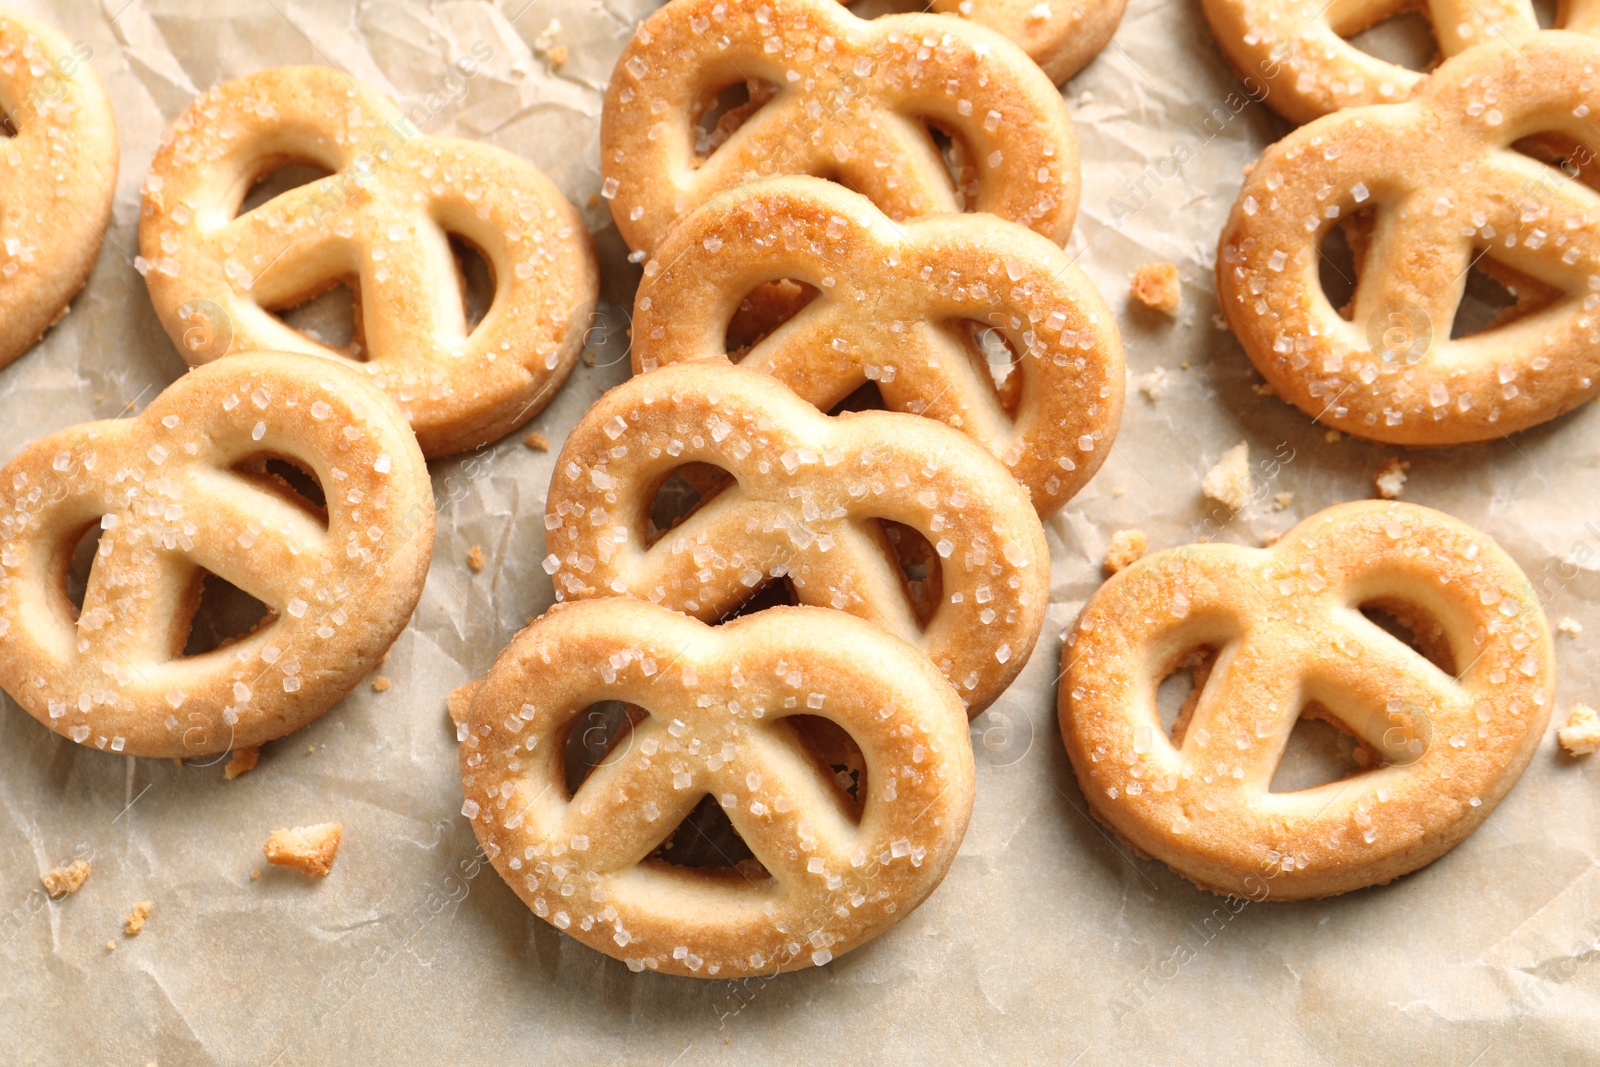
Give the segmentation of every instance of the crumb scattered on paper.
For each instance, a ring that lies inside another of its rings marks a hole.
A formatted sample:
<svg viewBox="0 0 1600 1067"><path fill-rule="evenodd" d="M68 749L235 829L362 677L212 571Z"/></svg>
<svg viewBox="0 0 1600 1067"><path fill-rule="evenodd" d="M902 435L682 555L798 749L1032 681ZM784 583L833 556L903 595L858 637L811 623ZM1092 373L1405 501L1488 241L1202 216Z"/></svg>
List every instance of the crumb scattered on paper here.
<svg viewBox="0 0 1600 1067"><path fill-rule="evenodd" d="M117 949L114 940L108 939L105 945L106 952L113 952Z"/></svg>
<svg viewBox="0 0 1600 1067"><path fill-rule="evenodd" d="M1281 540L1284 535L1287 531L1281 530L1267 530L1260 535L1259 539L1261 547L1271 547Z"/></svg>
<svg viewBox="0 0 1600 1067"><path fill-rule="evenodd" d="M1113 496L1116 498L1120 498L1124 496L1127 491L1125 487L1118 486L1113 489Z"/></svg>
<svg viewBox="0 0 1600 1067"><path fill-rule="evenodd" d="M1584 628L1581 623L1569 616L1564 616L1557 622L1557 632L1563 635L1574 638L1581 634Z"/></svg>
<svg viewBox="0 0 1600 1067"><path fill-rule="evenodd" d="M486 563L486 558L483 549L478 545L473 545L469 550L467 558L467 563L470 569L475 573L482 572Z"/></svg>
<svg viewBox="0 0 1600 1067"><path fill-rule="evenodd" d="M1341 432L1335 429L1329 429L1324 435L1324 440L1329 443L1334 443L1339 441L1343 438Z"/></svg>
<svg viewBox="0 0 1600 1067"><path fill-rule="evenodd" d="M1288 508L1292 503L1294 496L1294 492L1281 492L1274 495L1274 502L1278 510L1283 510Z"/></svg>
<svg viewBox="0 0 1600 1067"><path fill-rule="evenodd" d="M41 881L50 897L57 899L73 894L84 884L90 873L90 866L88 862L80 859L70 864L57 867L45 872L41 877Z"/></svg>
<svg viewBox="0 0 1600 1067"><path fill-rule="evenodd" d="M1158 367L1150 372L1140 376L1136 382L1138 388L1150 403L1154 403L1160 400L1166 389L1168 380L1165 369Z"/></svg>
<svg viewBox="0 0 1600 1067"><path fill-rule="evenodd" d="M533 48L536 53L544 56L552 69L559 70L569 60L569 49L560 39L562 28L559 19L551 19L545 27L534 39Z"/></svg>
<svg viewBox="0 0 1600 1067"><path fill-rule="evenodd" d="M1241 510L1249 502L1251 487L1251 476L1247 443L1242 442L1224 454L1221 458L1204 476L1201 488L1205 496L1235 511Z"/></svg>
<svg viewBox="0 0 1600 1067"><path fill-rule="evenodd" d="M386 691L391 687L392 683L388 677L384 676L377 676L372 679L371 686L374 691L381 693Z"/></svg>
<svg viewBox="0 0 1600 1067"><path fill-rule="evenodd" d="M259 747L253 746L234 749L224 769L224 779L233 780L253 769L257 766L259 759Z"/></svg>
<svg viewBox="0 0 1600 1067"><path fill-rule="evenodd" d="M152 903L148 901L142 901L137 903L125 918L123 926L125 934L130 937L140 935L152 910Z"/></svg>
<svg viewBox="0 0 1600 1067"><path fill-rule="evenodd" d="M1558 732L1558 738L1563 749L1572 756L1588 755L1600 748L1600 717L1593 708L1583 704L1575 704L1570 711L1566 723Z"/></svg>
<svg viewBox="0 0 1600 1067"><path fill-rule="evenodd" d="M451 719L457 723L463 722L479 684L477 681L463 684L451 690L447 698L447 710Z"/></svg>
<svg viewBox="0 0 1600 1067"><path fill-rule="evenodd" d="M1409 461L1402 461L1390 456L1379 468L1373 478L1374 490L1380 498L1388 500L1398 499L1402 496L1407 478L1406 472L1410 466Z"/></svg>
<svg viewBox="0 0 1600 1067"><path fill-rule="evenodd" d="M548 438L542 433L535 431L527 434L523 440L523 445L532 450L542 452L548 452L551 446Z"/></svg>
<svg viewBox="0 0 1600 1067"><path fill-rule="evenodd" d="M1145 533L1138 529L1126 529L1117 531L1112 535L1109 547L1104 557L1103 566L1107 572L1114 574L1135 562L1147 552L1148 544Z"/></svg>
<svg viewBox="0 0 1600 1067"><path fill-rule="evenodd" d="M1144 306L1171 316L1176 315L1181 303L1181 287L1176 266L1172 262L1143 263L1136 270L1129 290L1134 299Z"/></svg>
<svg viewBox="0 0 1600 1067"><path fill-rule="evenodd" d="M1254 384L1250 387L1256 395L1274 397L1278 396L1276 392L1273 388L1270 383L1263 382Z"/></svg>
<svg viewBox="0 0 1600 1067"><path fill-rule="evenodd" d="M322 877L329 873L341 842L342 824L327 823L310 826L275 830L268 839L263 850L269 863L289 867L311 876Z"/></svg>

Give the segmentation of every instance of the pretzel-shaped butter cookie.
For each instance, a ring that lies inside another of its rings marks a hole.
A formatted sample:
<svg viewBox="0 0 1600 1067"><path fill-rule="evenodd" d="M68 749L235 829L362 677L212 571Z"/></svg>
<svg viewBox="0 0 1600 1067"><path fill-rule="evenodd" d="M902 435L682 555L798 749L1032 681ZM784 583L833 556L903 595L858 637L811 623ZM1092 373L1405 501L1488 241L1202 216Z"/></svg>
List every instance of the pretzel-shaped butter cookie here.
<svg viewBox="0 0 1600 1067"><path fill-rule="evenodd" d="M1049 557L1043 531L1021 488L988 453L959 433L923 417L873 411L829 419L767 375L715 362L669 366L631 380L604 395L570 434L555 465L546 507L547 559L558 601L627 593L711 621L737 608L770 581L785 580L801 603L857 614L927 653L976 716L1005 690L1026 661L1041 629L1049 592ZM736 480L653 543L649 543L651 501L674 470L695 463L719 466ZM923 624L883 524L884 520L916 530L938 554L925 562L931 613Z"/></svg>
<svg viewBox="0 0 1600 1067"><path fill-rule="evenodd" d="M43 22L10 12L0 12L0 103L5 111L6 136L0 156L0 367L11 363L67 312L69 302L87 281L97 258L111 212L120 154L111 104L102 83L88 63L89 46L72 42Z"/></svg>
<svg viewBox="0 0 1600 1067"><path fill-rule="evenodd" d="M1210 543L1150 555L1112 577L1087 603L1064 649L1059 706L1062 736L1091 810L1138 850L1160 859L1203 888L1232 895L1285 900L1326 896L1388 881L1432 862L1469 835L1513 786L1540 742L1556 684L1551 639L1536 594L1517 565L1489 537L1439 512L1409 504L1370 501L1333 506L1301 522L1270 550ZM1296 721L1308 705L1361 741L1375 768L1293 793L1268 788ZM1202 646L1218 650L1210 675L1169 741L1156 710L1156 686L1186 654ZM1361 614L1364 605L1381 608L1404 620L1442 669Z"/></svg>
<svg viewBox="0 0 1600 1067"><path fill-rule="evenodd" d="M964 431L994 452L1028 490L1040 515L1050 515L1087 483L1109 452L1120 419L1125 377L1120 339L1111 312L1087 278L1056 245L1025 228L971 216L941 216L895 225L862 196L818 178L792 177L759 182L706 204L673 229L658 255L668 266L640 285L635 302L632 351L635 372L689 360L725 357L724 337L745 293L778 279L799 279L819 293L799 314L753 346L739 364L772 375L825 411L871 379L889 408L933 417ZM1012 415L986 367L976 361L968 325L974 322L1005 336L1018 358L1005 368Z"/></svg>
<svg viewBox="0 0 1600 1067"><path fill-rule="evenodd" d="M1362 0L1334 5L1317 0L1202 0L1202 7L1223 54L1254 95L1292 122L1303 123L1344 108L1405 101L1429 75L1381 59L1355 46L1348 39L1396 15L1415 9L1428 18L1440 54L1447 59L1477 45L1535 32L1539 27L1533 4L1528 0ZM1593 0L1563 0L1557 21L1562 29L1589 34L1600 33L1600 5Z"/></svg>
<svg viewBox="0 0 1600 1067"><path fill-rule="evenodd" d="M402 405L426 456L446 455L490 442L520 425L547 404L575 364L598 292L598 270L583 220L535 166L493 145L421 134L393 102L335 69L285 66L233 80L212 89L180 116L161 143L146 184L140 236L146 280L159 317L189 363L199 364L232 352L268 349L364 358L362 369ZM336 350L287 325L270 310L293 307L343 281L358 294L361 350ZM495 295L482 321L469 330L451 237L473 245L490 265ZM291 163L313 163L334 173L239 213L253 182Z"/></svg>
<svg viewBox="0 0 1600 1067"><path fill-rule="evenodd" d="M933 892L953 861L970 816L974 785L973 757L960 704L929 662L906 644L849 615L813 608L773 609L715 628L631 597L556 606L519 635L496 662L458 727L465 807L486 854L506 882L539 917L634 969L725 979L819 966L887 930ZM708 794L719 803L757 861L721 870L676 866L650 856ZM579 713L605 699L645 709L573 795L567 793L562 747ZM842 789L791 716L822 717L851 737L865 759L854 797Z"/></svg>
<svg viewBox="0 0 1600 1067"><path fill-rule="evenodd" d="M1020 46L1058 86L1064 84L1108 44L1123 15L1127 0L948 0L933 0L925 6L928 11L956 15L997 31Z"/></svg>
<svg viewBox="0 0 1600 1067"><path fill-rule="evenodd" d="M613 217L629 247L653 254L674 222L690 210L757 177L804 173L836 179L860 190L895 220L972 208L1024 224L1059 244L1068 238L1078 202L1079 173L1075 139L1064 103L1054 85L1017 47L989 29L940 15L895 15L865 22L829 0L674 0L645 21L618 61L603 108L601 163ZM755 85L739 126L707 155L697 143L698 120L722 89L742 82ZM957 145L960 190L924 122L948 131Z"/></svg>
<svg viewBox="0 0 1600 1067"><path fill-rule="evenodd" d="M1326 423L1365 438L1406 445L1443 445L1495 439L1562 414L1597 394L1600 379L1600 193L1509 146L1530 134L1552 132L1600 147L1586 112L1600 103L1600 41L1564 32L1546 32L1511 42L1488 43L1444 64L1411 102L1336 113L1298 130L1266 152L1247 179L1221 238L1217 270L1220 303L1243 348L1277 393ZM1472 264L1500 272L1524 299L1500 326L1452 340L1450 334ZM1319 281L1320 248L1326 233L1352 213L1357 279L1348 319L1332 306Z"/></svg>
<svg viewBox="0 0 1600 1067"><path fill-rule="evenodd" d="M431 553L435 509L425 463L398 407L352 366L293 353L248 353L192 371L165 390L138 417L77 425L31 443L0 472L0 686L41 723L77 742L144 757L193 757L253 746L291 732L325 711L371 670L406 624L419 598ZM216 575L259 600L270 612L254 631L211 651L184 655L205 576ZM65 590L79 540L97 525L102 529L79 611ZM325 508L306 498L267 465L284 461L313 476L326 496Z"/></svg>

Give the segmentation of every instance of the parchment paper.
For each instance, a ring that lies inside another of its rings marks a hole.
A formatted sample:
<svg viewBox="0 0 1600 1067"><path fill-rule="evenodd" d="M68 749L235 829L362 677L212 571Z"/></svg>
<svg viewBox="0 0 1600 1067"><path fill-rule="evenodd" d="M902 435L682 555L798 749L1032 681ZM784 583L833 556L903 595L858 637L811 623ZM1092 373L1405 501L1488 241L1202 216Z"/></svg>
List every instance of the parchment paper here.
<svg viewBox="0 0 1600 1067"><path fill-rule="evenodd" d="M1098 563L1113 530L1139 526L1159 548L1210 536L1250 544L1333 502L1370 495L1370 475L1392 449L1339 440L1269 395L1216 315L1212 268L1216 236L1248 162L1287 128L1239 90L1215 50L1194 0L1134 0L1112 46L1066 89L1084 158L1084 204L1070 248L1118 311L1133 380L1164 368L1167 389L1154 403L1133 387L1117 448L1097 479L1049 524L1055 584L1047 630L1020 681L973 729L979 752L978 804L963 849L942 889L889 934L823 969L740 984L636 975L537 921L481 860L462 805L446 692L484 671L514 631L551 602L540 518L552 459L512 439L431 468L442 507L433 569L415 619L380 670L394 685L381 695L364 686L310 726L265 748L257 770L225 783L220 768L117 757L59 739L7 701L0 715L0 1059L6 1063L279 1064L346 1062L922 1062L1470 1064L1594 1062L1600 1013L1600 763L1559 756L1552 731L1519 786L1473 837L1439 862L1393 885L1318 903L1227 906L1154 863L1135 859L1091 823L1060 744L1054 709L1060 634L1101 579ZM533 425L558 445L596 395L625 376L627 314L638 275L597 197L600 94L618 51L655 0L310 3L291 0L65 0L20 5L87 43L115 104L124 156L113 225L89 287L43 344L0 373L0 457L47 430L140 407L183 370L134 272L139 188L161 130L199 92L221 80L280 63L330 63L431 114L426 131L483 138L537 162L586 213L605 266L605 291L586 362ZM1600 514L1595 501L1597 413L1591 407L1495 445L1414 454L1405 498L1455 514L1494 535L1547 592L1551 620L1570 614L1588 629L1560 642L1560 709L1593 693L1600 625ZM275 826L342 821L345 844L325 881L265 866L259 848ZM1206 467L1243 439L1256 465L1258 503L1218 523L1197 490ZM1127 277L1139 262L1169 259L1181 268L1186 304L1177 323L1126 309ZM80 855L94 871L76 897L49 903L38 873ZM140 899L155 905L142 936L124 938L121 918ZM482 60L470 79L448 73L463 54ZM569 51L558 72L540 51L555 43ZM466 567L473 544L488 556L481 574Z"/></svg>

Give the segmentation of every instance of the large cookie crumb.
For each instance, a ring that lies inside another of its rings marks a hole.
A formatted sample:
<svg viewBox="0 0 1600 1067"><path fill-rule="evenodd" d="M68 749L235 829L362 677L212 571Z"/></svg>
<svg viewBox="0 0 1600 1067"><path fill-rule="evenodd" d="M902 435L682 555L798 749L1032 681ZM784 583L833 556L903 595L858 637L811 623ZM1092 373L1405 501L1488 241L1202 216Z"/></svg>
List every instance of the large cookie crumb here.
<svg viewBox="0 0 1600 1067"><path fill-rule="evenodd" d="M259 747L253 746L233 750L232 754L224 769L224 779L232 780L255 768L259 760Z"/></svg>
<svg viewBox="0 0 1600 1067"><path fill-rule="evenodd" d="M1147 538L1143 531L1138 529L1117 530L1113 535L1103 562L1106 572L1114 574L1135 562L1144 555L1148 548Z"/></svg>
<svg viewBox="0 0 1600 1067"><path fill-rule="evenodd" d="M1218 462L1204 476L1201 489L1205 496L1226 506L1234 511L1239 511L1249 502L1251 489L1251 477L1247 442L1242 442L1224 454Z"/></svg>
<svg viewBox="0 0 1600 1067"><path fill-rule="evenodd" d="M1181 287L1176 266L1170 262L1141 264L1136 270L1130 288L1131 296L1142 305L1170 316L1175 316L1181 304Z"/></svg>
<svg viewBox="0 0 1600 1067"><path fill-rule="evenodd" d="M1566 724L1558 732L1559 743L1568 754L1573 756L1588 755L1600 748L1600 717L1593 708L1582 704L1575 704L1570 711Z"/></svg>
<svg viewBox="0 0 1600 1067"><path fill-rule="evenodd" d="M311 876L322 877L329 873L341 842L342 824L329 823L310 826L276 830L269 837L263 851L269 863L292 868Z"/></svg>
<svg viewBox="0 0 1600 1067"><path fill-rule="evenodd" d="M1398 499L1402 496L1407 478L1406 472L1410 466L1409 462L1390 457L1378 469L1373 478L1374 490L1379 498L1390 500Z"/></svg>
<svg viewBox="0 0 1600 1067"><path fill-rule="evenodd" d="M51 898L59 899L74 893L84 884L90 873L90 866L88 862L80 859L70 864L57 867L41 875L41 882Z"/></svg>
<svg viewBox="0 0 1600 1067"><path fill-rule="evenodd" d="M132 937L140 934L152 909L152 903L148 901L142 901L137 903L126 917L124 923L124 930L126 935Z"/></svg>

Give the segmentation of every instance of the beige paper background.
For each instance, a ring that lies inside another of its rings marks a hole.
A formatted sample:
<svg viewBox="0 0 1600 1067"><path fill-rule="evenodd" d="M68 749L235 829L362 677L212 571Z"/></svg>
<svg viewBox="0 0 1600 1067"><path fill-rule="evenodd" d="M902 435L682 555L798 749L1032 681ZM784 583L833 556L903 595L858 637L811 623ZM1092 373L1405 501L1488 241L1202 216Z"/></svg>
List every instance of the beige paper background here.
<svg viewBox="0 0 1600 1067"><path fill-rule="evenodd" d="M0 713L0 1062L31 1063L291 1064L341 1062L922 1062L1478 1064L1593 1062L1600 1042L1600 764L1558 756L1552 730L1519 787L1473 838L1433 866L1388 887L1300 905L1252 904L1235 914L1154 863L1134 859L1090 822L1061 748L1054 713L1059 636L1099 580L1098 561L1113 530L1138 525L1157 548L1193 541L1207 531L1198 478L1227 447L1247 439L1255 461L1294 453L1261 494L1294 493L1287 511L1259 505L1221 527L1219 538L1247 543L1335 501L1368 496L1370 474L1391 450L1346 440L1329 444L1301 413L1251 389L1259 380L1230 336L1214 326L1213 250L1243 166L1286 127L1253 102L1206 141L1191 126L1238 88L1216 53L1194 0L1134 0L1111 48L1066 89L1084 159L1083 210L1070 248L1118 311L1133 377L1166 367L1170 386L1157 404L1132 389L1117 449L1096 480L1049 524L1055 583L1045 637L1016 686L973 728L979 754L978 803L964 847L942 889L888 935L824 969L739 985L633 974L537 921L477 856L462 803L445 693L483 670L524 620L551 603L540 518L551 460L509 439L478 455L432 465L441 507L435 563L415 619L382 670L395 684L381 696L364 687L309 727L266 748L257 771L226 783L220 769L127 758L73 746L6 702ZM161 130L198 92L223 79L281 63L332 63L412 106L440 92L428 131L482 138L533 159L581 206L597 193L599 97L617 52L654 0L315 3L282 0L22 3L89 44L116 106L124 157L112 228L94 276L70 315L37 348L0 373L0 458L40 433L142 404L183 370L133 271L140 184ZM1559 640L1562 709L1592 692L1600 614L1600 505L1595 498L1597 415L1593 405L1504 443L1413 456L1407 499L1441 508L1491 532L1549 593L1549 614L1582 620L1585 636ZM625 374L627 312L637 277L602 205L584 208L606 270L591 359L532 425L558 444L594 397ZM331 877L317 884L278 869L250 879L271 828L340 819L346 840ZM1177 324L1126 310L1127 275L1146 259L1172 259L1184 274L1185 306ZM75 855L91 857L94 875L73 899L47 902L37 874ZM486 68L451 96L443 83L450 60L490 47ZM554 74L532 46L553 16L572 58ZM1181 173L1145 179L1149 202L1114 221L1147 168L1180 155ZM121 917L139 899L155 902L143 936L124 939ZM477 576L464 563L473 543L489 557Z"/></svg>

